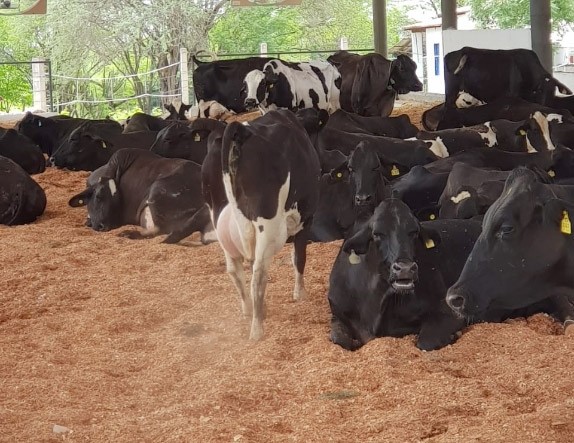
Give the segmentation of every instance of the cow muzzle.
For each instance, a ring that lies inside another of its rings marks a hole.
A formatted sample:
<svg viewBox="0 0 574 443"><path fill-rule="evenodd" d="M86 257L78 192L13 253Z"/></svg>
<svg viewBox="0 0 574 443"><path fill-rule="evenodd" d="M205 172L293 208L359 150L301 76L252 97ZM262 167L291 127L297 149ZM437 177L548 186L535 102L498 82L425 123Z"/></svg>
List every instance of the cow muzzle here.
<svg viewBox="0 0 574 443"><path fill-rule="evenodd" d="M451 287L447 292L446 301L448 305L453 311L456 315L462 318L465 317L465 312L466 300L465 296L455 289Z"/></svg>
<svg viewBox="0 0 574 443"><path fill-rule="evenodd" d="M400 292L408 292L413 290L415 286L415 283L418 279L418 266L416 262L405 260L398 260L391 265L390 274L390 283L394 290Z"/></svg>
<svg viewBox="0 0 574 443"><path fill-rule="evenodd" d="M257 107L258 105L257 100L252 98L248 98L246 99L245 99L244 103L247 110L251 110Z"/></svg>
<svg viewBox="0 0 574 443"><path fill-rule="evenodd" d="M365 206L372 205L373 203L373 196L368 194L356 194L355 197L355 205L358 206Z"/></svg>

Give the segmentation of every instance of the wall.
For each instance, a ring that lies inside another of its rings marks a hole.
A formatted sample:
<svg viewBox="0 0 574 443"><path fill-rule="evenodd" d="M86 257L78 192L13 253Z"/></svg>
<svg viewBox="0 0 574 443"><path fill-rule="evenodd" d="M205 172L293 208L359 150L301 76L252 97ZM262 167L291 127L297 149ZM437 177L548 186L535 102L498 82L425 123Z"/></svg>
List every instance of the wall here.
<svg viewBox="0 0 574 443"><path fill-rule="evenodd" d="M444 93L443 61L444 54L442 40L442 30L439 26L435 28L428 28L426 31L426 43L427 65L427 92L436 93ZM435 54L434 50L436 44L439 48L438 58L438 73L435 69Z"/></svg>

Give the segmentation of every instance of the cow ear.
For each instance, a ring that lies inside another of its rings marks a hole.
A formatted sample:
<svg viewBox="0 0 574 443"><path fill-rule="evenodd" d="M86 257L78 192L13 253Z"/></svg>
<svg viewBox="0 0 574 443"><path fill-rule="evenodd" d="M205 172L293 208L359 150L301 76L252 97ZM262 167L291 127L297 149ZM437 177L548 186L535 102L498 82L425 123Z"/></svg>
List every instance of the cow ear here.
<svg viewBox="0 0 574 443"><path fill-rule="evenodd" d="M329 119L329 115L327 111L323 109L320 109L318 113L318 120L319 128L320 128L324 127L327 123Z"/></svg>
<svg viewBox="0 0 574 443"><path fill-rule="evenodd" d="M365 223L363 227L357 232L352 236L345 241L342 246L342 251L348 254L352 255L352 251L360 255L365 254L368 250L369 244L371 241L372 235L372 231L370 223Z"/></svg>
<svg viewBox="0 0 574 443"><path fill-rule="evenodd" d="M526 120L522 125L516 128L515 135L524 136L528 135L527 134L527 132L530 128L530 120Z"/></svg>
<svg viewBox="0 0 574 443"><path fill-rule="evenodd" d="M69 206L74 207L79 207L87 205L88 201L91 197L93 194L93 189L94 188L90 187L80 193L72 197L68 202Z"/></svg>
<svg viewBox="0 0 574 443"><path fill-rule="evenodd" d="M419 233L419 237L423 245L427 249L432 249L440 245L442 241L441 236L439 231L432 228L425 227L421 225Z"/></svg>
<svg viewBox="0 0 574 443"><path fill-rule="evenodd" d="M330 171L329 174L332 180L337 181L345 180L348 178L349 174L348 166L348 162L346 159L346 161Z"/></svg>
<svg viewBox="0 0 574 443"><path fill-rule="evenodd" d="M278 82L279 76L278 74L272 72L266 71L265 74L265 80L267 84L274 84Z"/></svg>
<svg viewBox="0 0 574 443"><path fill-rule="evenodd" d="M551 77L551 80L558 89L561 94L570 95L573 93L569 88L562 83L555 79L556 78Z"/></svg>
<svg viewBox="0 0 574 443"><path fill-rule="evenodd" d="M574 205L557 198L547 201L544 205L543 210L543 220L544 224L548 224L556 227L557 230L566 235L572 235L572 222L574 219Z"/></svg>

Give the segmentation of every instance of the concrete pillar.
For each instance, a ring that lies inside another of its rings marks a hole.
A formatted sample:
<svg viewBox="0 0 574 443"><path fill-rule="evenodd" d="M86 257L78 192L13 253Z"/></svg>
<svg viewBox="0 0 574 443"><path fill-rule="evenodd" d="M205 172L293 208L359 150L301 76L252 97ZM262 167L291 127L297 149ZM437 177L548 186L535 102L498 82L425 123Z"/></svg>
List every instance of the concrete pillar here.
<svg viewBox="0 0 574 443"><path fill-rule="evenodd" d="M184 104L189 104L189 83L188 60L188 52L186 48L180 48L180 72L181 94L181 102Z"/></svg>
<svg viewBox="0 0 574 443"><path fill-rule="evenodd" d="M260 42L260 57L267 57L268 53L268 47L266 42L262 42L261 44Z"/></svg>
<svg viewBox="0 0 574 443"><path fill-rule="evenodd" d="M457 7L457 0L441 0L442 30L453 29L457 29L457 15L456 11Z"/></svg>
<svg viewBox="0 0 574 443"><path fill-rule="evenodd" d="M48 111L47 102L46 75L46 66L44 58L32 58L32 76L33 98L33 104L34 110Z"/></svg>
<svg viewBox="0 0 574 443"><path fill-rule="evenodd" d="M387 37L386 0L372 0L373 8L373 17L374 39L375 52L387 57L388 48L387 47Z"/></svg>
<svg viewBox="0 0 574 443"><path fill-rule="evenodd" d="M532 49L538 56L541 63L548 72L552 73L552 64L551 29L551 15L550 0L530 0L530 10L531 32Z"/></svg>

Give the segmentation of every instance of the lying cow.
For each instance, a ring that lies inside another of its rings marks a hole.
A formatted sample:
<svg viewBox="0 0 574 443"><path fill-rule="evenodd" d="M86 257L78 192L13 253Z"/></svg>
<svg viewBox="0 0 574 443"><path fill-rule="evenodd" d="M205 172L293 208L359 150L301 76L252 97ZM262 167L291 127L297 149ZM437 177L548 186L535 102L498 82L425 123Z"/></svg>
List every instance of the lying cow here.
<svg viewBox="0 0 574 443"><path fill-rule="evenodd" d="M9 129L0 135L0 155L11 159L30 174L35 174L44 172L46 167L46 161L40 148L27 137L19 133L13 129Z"/></svg>
<svg viewBox="0 0 574 443"><path fill-rule="evenodd" d="M448 291L447 302L456 313L467 318L482 319L489 310L512 309L522 308L549 298L557 306L555 316L567 325L574 324L574 276L571 269L574 261L574 248L572 242L572 219L574 215L574 192L568 189L540 183L535 173L525 168L517 168L507 179L502 195L488 210L483 222L483 230L466 262L459 278Z"/></svg>
<svg viewBox="0 0 574 443"><path fill-rule="evenodd" d="M266 63L262 70L254 70L248 73L245 77L242 91L246 93L245 107L250 110L261 106L264 110L282 108L294 110L309 108L322 109L332 113L340 108L339 98L341 83L341 76L338 70L328 62L315 61L295 63L274 59Z"/></svg>
<svg viewBox="0 0 574 443"><path fill-rule="evenodd" d="M342 77L340 102L343 110L365 116L381 116L385 117L391 114L397 94L405 94L411 91L422 91L422 84L416 75L416 63L406 55L399 55L394 61L389 61L381 55L375 53L364 55L353 54L346 51L338 51L327 59L337 67Z"/></svg>
<svg viewBox="0 0 574 443"><path fill-rule="evenodd" d="M107 231L126 225L138 225L144 228L144 232L126 231L121 234L131 238L148 238L163 234L168 234L163 243L176 243L197 231L201 231L203 243L209 241L209 233L213 230L206 205L201 192L200 165L186 160L163 158L148 151L136 149L123 149L116 152L110 159L106 167L98 171L98 180L83 191L70 199L69 205L73 207L87 206L90 226L97 231Z"/></svg>
<svg viewBox="0 0 574 443"><path fill-rule="evenodd" d="M529 101L549 106L555 96L556 87L563 94L572 94L569 88L554 78L541 64L535 52L527 49L498 50L480 49L469 47L448 53L444 56L445 72L445 102L447 108L457 107L463 101L475 100L479 103L489 103L502 97L519 97Z"/></svg>
<svg viewBox="0 0 574 443"><path fill-rule="evenodd" d="M19 225L33 222L38 217L43 214L46 206L46 196L44 190L17 164L6 157L0 156L0 224L9 225Z"/></svg>
<svg viewBox="0 0 574 443"><path fill-rule="evenodd" d="M252 316L250 339L257 340L263 336L264 299L268 268L273 256L279 252L289 237L293 237L294 247L295 287L293 297L298 300L306 295L303 277L306 258L307 237L319 196L320 166L318 156L304 128L292 112L281 110L270 112L246 125L235 122L229 124L221 137L221 131L213 131L208 138L208 154L202 166L203 190L219 240L225 254L228 272L240 296L243 314ZM243 260L252 261L251 299L246 293Z"/></svg>
<svg viewBox="0 0 574 443"><path fill-rule="evenodd" d="M410 334L418 334L417 347L423 350L433 350L447 345L456 339L455 333L465 325L464 321L456 317L448 308L444 299L448 287L456 280L480 230L480 223L465 220L424 222L420 223L401 200L392 198L385 200L377 207L373 216L351 237L345 241L336 259L331 273L328 297L332 314L331 327L331 341L349 350L356 350L375 337L390 336L400 337Z"/></svg>

